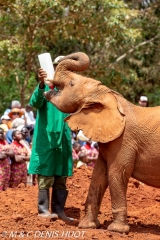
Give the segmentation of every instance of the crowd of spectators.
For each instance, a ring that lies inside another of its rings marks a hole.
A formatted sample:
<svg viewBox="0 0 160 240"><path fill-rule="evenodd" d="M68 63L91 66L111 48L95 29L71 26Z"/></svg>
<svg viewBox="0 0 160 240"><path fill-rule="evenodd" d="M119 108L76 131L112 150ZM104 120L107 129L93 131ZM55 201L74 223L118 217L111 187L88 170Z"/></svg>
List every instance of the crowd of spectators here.
<svg viewBox="0 0 160 240"><path fill-rule="evenodd" d="M25 108L21 108L21 103L17 100L13 100L11 104L5 111L1 117L0 128L0 191L6 190L9 187L17 187L21 183L33 185L36 185L37 179L37 175L28 175L29 164L32 148L32 139L34 131L34 127L36 120L36 114L28 103ZM81 166L90 167L94 167L96 161L98 157L99 152L98 143L89 140L83 141L78 138L76 132L72 132L72 148L73 168L80 168ZM148 98L145 96L140 96L138 104L143 107L148 107Z"/></svg>
<svg viewBox="0 0 160 240"><path fill-rule="evenodd" d="M32 148L32 139L34 131L34 127L36 120L36 114L33 110L31 105L27 104L24 109L21 107L21 103L17 100L13 100L0 119L0 173L0 192L10 187L15 187L21 183L33 185L36 185L37 181L37 176L35 175L28 174L29 164ZM77 138L77 134L75 132L71 132L72 134L72 148L73 168L80 168L81 166L90 167L94 167L96 161L98 157L99 152L98 143L89 140L83 141ZM148 98L145 96L140 96L138 104L143 107L148 107Z"/></svg>
<svg viewBox="0 0 160 240"><path fill-rule="evenodd" d="M28 103L25 108L21 108L21 104L18 100L14 100L9 107L5 110L4 114L0 118L1 119L0 126L0 172L1 170L0 179L0 191L6 190L6 188L11 187L13 188L18 186L21 183L25 184L34 185L37 183L37 176L35 175L28 174L29 164L32 148L32 139L34 131L34 127L36 119L36 114ZM82 166L86 166L94 167L96 160L98 156L98 144L94 142L90 141L80 141L75 133L71 131L72 135L72 150L73 164L74 168L78 168Z"/></svg>
<svg viewBox="0 0 160 240"><path fill-rule="evenodd" d="M0 191L6 190L9 187L17 187L21 183L32 185L36 185L37 181L37 175L28 175L29 164L32 148L32 139L34 131L34 127L36 120L36 114L28 103L25 108L21 108L21 103L17 100L13 100L11 104L5 111L1 117L0 128ZM80 168L81 166L90 167L94 167L96 161L98 157L99 152L98 143L89 140L83 141L78 138L76 132L72 132L72 148L73 168ZM145 96L140 96L138 104L143 107L148 107L148 98Z"/></svg>
<svg viewBox="0 0 160 240"><path fill-rule="evenodd" d="M18 186L20 183L34 185L36 184L36 176L30 175L28 173L29 163L31 152L33 132L34 132L35 116L31 106L28 105L24 108L21 107L21 103L17 100L13 100L11 104L5 111L1 117L0 130L0 191L6 190L6 188L11 187L13 188Z"/></svg>
<svg viewBox="0 0 160 240"><path fill-rule="evenodd" d="M72 152L73 164L74 168L78 168L82 166L86 166L94 167L96 161L98 157L99 152L98 143L94 142L90 140L85 141L81 141L77 138L75 133L72 133Z"/></svg>

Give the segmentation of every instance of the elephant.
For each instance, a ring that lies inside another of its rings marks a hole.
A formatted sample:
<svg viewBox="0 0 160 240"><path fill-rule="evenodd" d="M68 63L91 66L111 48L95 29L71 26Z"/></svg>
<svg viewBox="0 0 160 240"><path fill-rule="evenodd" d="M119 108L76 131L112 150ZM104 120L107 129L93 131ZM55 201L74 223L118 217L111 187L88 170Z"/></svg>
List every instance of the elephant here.
<svg viewBox="0 0 160 240"><path fill-rule="evenodd" d="M65 120L73 131L82 130L85 136L93 141L98 142L99 148L99 156L94 167L91 181L85 205L85 216L78 226L80 228L97 228L101 225L97 217L105 191L109 186L113 219L112 223L108 226L108 230L123 233L128 233L130 229L127 220L127 203L126 199L127 187L130 178L132 177L148 185L159 188L160 186L160 107L143 107L135 105L128 101L119 93L111 89L104 85L99 81L82 75L79 72L86 70L89 66L90 62L88 55L82 52L76 52L66 56L60 60L55 73L53 81L55 88L44 93L45 97L61 111L69 114Z"/></svg>

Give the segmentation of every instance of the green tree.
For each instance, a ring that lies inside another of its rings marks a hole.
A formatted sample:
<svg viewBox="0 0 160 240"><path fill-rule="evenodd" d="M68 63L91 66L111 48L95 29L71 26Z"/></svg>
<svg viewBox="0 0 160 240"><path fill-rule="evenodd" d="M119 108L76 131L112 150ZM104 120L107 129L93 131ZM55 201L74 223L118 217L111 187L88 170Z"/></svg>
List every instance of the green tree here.
<svg viewBox="0 0 160 240"><path fill-rule="evenodd" d="M159 63L160 53L159 55L160 36L159 32L160 28L160 3L155 3L157 4L152 4L152 7L139 11L138 18L134 20L133 24L136 25L138 24L142 29L141 33L141 37L140 41L136 42L130 49L116 59L115 63L120 67L120 62L124 65L125 69L123 76L127 76L127 71L131 73L130 77L126 81L126 77L121 78L121 85L123 86L126 97L134 102L138 102L138 96L146 94L149 98L150 106L156 105L160 105L160 92L159 87L160 79L159 75L160 67ZM122 67L121 72L122 74Z"/></svg>
<svg viewBox="0 0 160 240"><path fill-rule="evenodd" d="M130 49L135 49L136 46L144 41L143 26L144 21L138 9L132 9L122 1L116 0L104 0L100 1L96 0L91 1L87 0L54 0L5 0L7 1L0 0L0 5L1 9L0 16L0 52L2 57L0 60L0 75L1 91L0 96L3 100L3 104L0 108L1 113L12 99L19 99L23 105L27 102L37 82L36 72L39 65L37 56L41 53L46 52L50 52L54 58L59 55L65 55L77 51L83 51L87 53L91 60L91 65L85 74L103 82L105 84L121 92L130 99L134 98L129 92L128 84L132 86L137 83L139 77L137 71L130 63ZM124 58L120 59L125 53L128 53Z"/></svg>

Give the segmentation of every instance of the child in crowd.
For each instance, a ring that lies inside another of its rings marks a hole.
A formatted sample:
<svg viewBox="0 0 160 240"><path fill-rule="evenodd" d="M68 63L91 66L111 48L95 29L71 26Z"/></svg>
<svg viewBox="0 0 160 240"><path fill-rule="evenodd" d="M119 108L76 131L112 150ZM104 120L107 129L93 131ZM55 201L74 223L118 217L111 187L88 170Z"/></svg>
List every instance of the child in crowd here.
<svg viewBox="0 0 160 240"><path fill-rule="evenodd" d="M73 167L76 167L77 163L79 159L79 153L81 149L81 145L77 142L75 141L72 145L72 153L73 163Z"/></svg>
<svg viewBox="0 0 160 240"><path fill-rule="evenodd" d="M92 142L91 140L87 140L85 145L81 147L81 151L85 153L87 156L87 158L89 162L88 161L88 166L94 167L95 163L96 159L97 160L99 152L98 151L93 145L92 147Z"/></svg>
<svg viewBox="0 0 160 240"><path fill-rule="evenodd" d="M25 123L25 120L21 118L17 118L19 117L15 118L12 122L11 127L6 133L6 137L5 135L6 141L10 144L11 144L13 140L12 138L12 134L13 130L14 130L18 129L16 128L23 125L24 127Z"/></svg>
<svg viewBox="0 0 160 240"><path fill-rule="evenodd" d="M10 161L9 157L13 157L14 155L14 153L10 146L5 139L4 135L4 131L1 127L0 130L0 191L6 190L9 186L10 175L11 173L10 165Z"/></svg>
<svg viewBox="0 0 160 240"><path fill-rule="evenodd" d="M80 152L79 155L79 161L77 163L76 168L80 168L82 166L86 166L87 168L88 161L87 156L84 152Z"/></svg>
<svg viewBox="0 0 160 240"><path fill-rule="evenodd" d="M15 156L16 157L12 158L11 170L10 187L15 188L13 187L17 187L20 183L24 183L26 186L27 178L27 168L26 161L28 162L30 159L30 157L26 148L20 142L23 138L22 132L18 130L14 130L12 134L13 141L11 144L13 151L14 149Z"/></svg>
<svg viewBox="0 0 160 240"><path fill-rule="evenodd" d="M20 142L25 148L26 146L27 152L28 150L28 155L31 156L31 144L25 139L29 139L26 137L29 136L29 131L27 127L25 126L21 126L17 128L17 130L21 130L21 131L23 138ZM37 183L37 177L39 177L35 174L27 174L27 183L31 185L36 185ZM26 162L27 164L27 170L28 172L30 162Z"/></svg>
<svg viewBox="0 0 160 240"><path fill-rule="evenodd" d="M31 155L31 147L29 143L26 139L29 135L29 132L26 126L20 126L16 129L18 130L22 130L21 131L23 138L20 142L26 149L28 153L29 158ZM32 185L33 183L33 176L31 174L27 174L27 184ZM29 168L29 161L26 162L27 166L27 172Z"/></svg>

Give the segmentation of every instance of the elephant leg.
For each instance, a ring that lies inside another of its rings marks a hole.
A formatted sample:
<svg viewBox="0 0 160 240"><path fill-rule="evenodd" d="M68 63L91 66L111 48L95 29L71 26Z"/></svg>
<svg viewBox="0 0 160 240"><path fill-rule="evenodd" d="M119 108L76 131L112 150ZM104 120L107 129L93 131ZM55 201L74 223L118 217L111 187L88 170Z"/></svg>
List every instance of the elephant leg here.
<svg viewBox="0 0 160 240"><path fill-rule="evenodd" d="M108 175L109 182L109 186L111 198L112 206L112 212L114 221L108 226L108 230L110 231L114 231L122 233L128 233L130 228L127 222L127 207L126 196L127 186L129 178L127 175L125 170L121 170L120 165L118 169L116 165L116 168L111 170L112 166L109 170L109 177Z"/></svg>
<svg viewBox="0 0 160 240"><path fill-rule="evenodd" d="M84 219L80 222L78 227L81 228L98 228L100 225L100 223L98 219L97 218L99 210L105 191L108 186L107 166L107 164L104 159L100 156L99 157L96 162L95 167L94 167L91 181L87 198L85 205L85 211L86 213Z"/></svg>

